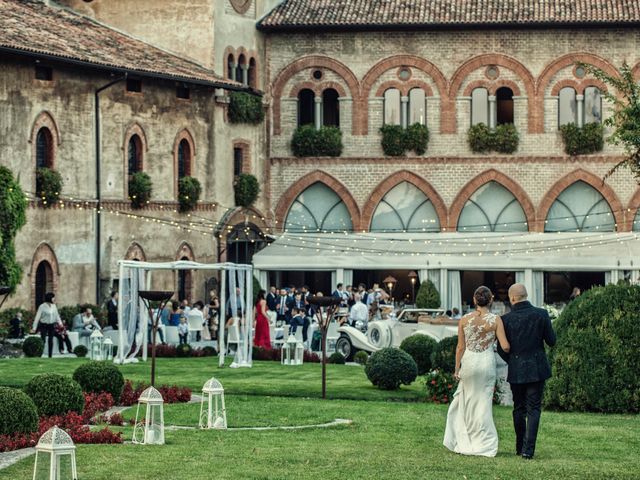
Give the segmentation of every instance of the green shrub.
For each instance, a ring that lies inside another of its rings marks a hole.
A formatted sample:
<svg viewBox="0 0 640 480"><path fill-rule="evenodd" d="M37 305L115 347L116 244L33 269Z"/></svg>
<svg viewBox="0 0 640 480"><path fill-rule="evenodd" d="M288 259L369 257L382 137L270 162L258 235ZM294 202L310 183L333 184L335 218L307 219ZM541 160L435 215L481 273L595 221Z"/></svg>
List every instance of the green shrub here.
<svg viewBox="0 0 640 480"><path fill-rule="evenodd" d="M73 352L77 357L82 358L86 357L88 353L88 349L86 346L82 345L77 345L73 350Z"/></svg>
<svg viewBox="0 0 640 480"><path fill-rule="evenodd" d="M203 354L203 356L207 357L210 356L216 356L217 354L217 352L215 348L211 346L205 346L202 348Z"/></svg>
<svg viewBox="0 0 640 480"><path fill-rule="evenodd" d="M7 387L0 387L0 435L11 435L17 433L28 433L35 432L38 428L38 416L35 404L29 396L21 390Z"/></svg>
<svg viewBox="0 0 640 480"><path fill-rule="evenodd" d="M43 167L41 167L36 170L36 195L42 202L45 207L50 207L58 201L63 185L62 175L54 169Z"/></svg>
<svg viewBox="0 0 640 480"><path fill-rule="evenodd" d="M291 146L294 155L298 157L310 157L327 156L338 157L342 152L342 132L338 127L328 126L321 127L318 131L313 125L305 125L296 129L292 137Z"/></svg>
<svg viewBox="0 0 640 480"><path fill-rule="evenodd" d="M387 347L373 353L370 357L365 367L365 372L369 380L380 389L389 390L394 390L399 388L401 384L408 385L412 383L417 377L417 365L410 355L404 351L393 347Z"/></svg>
<svg viewBox="0 0 640 480"><path fill-rule="evenodd" d="M192 347L188 344L181 344L176 347L176 356L179 357L190 357L192 353Z"/></svg>
<svg viewBox="0 0 640 480"><path fill-rule="evenodd" d="M16 260L14 240L17 233L26 222L27 201L18 181L14 179L12 171L0 165L0 285L11 287L12 294L21 280L22 274L22 268Z"/></svg>
<svg viewBox="0 0 640 480"><path fill-rule="evenodd" d="M199 201L202 190L200 183L197 179L189 176L187 176L180 179L178 183L179 191L179 210L182 212L187 212L195 209L198 201Z"/></svg>
<svg viewBox="0 0 640 480"><path fill-rule="evenodd" d="M452 401L458 382L451 373L444 372L440 370L434 370L427 373L425 380L427 400L436 403L448 403Z"/></svg>
<svg viewBox="0 0 640 480"><path fill-rule="evenodd" d="M471 126L468 132L468 143L471 150L476 153L486 153L494 151L499 153L508 154L514 153L517 149L519 144L519 136L514 124L505 124L499 125L493 130L486 125L481 123Z"/></svg>
<svg viewBox="0 0 640 480"><path fill-rule="evenodd" d="M129 199L131 202L132 208L137 209L141 208L148 204L151 198L153 186L150 176L144 172L136 172L131 177L128 184L128 189Z"/></svg>
<svg viewBox="0 0 640 480"><path fill-rule="evenodd" d="M640 286L621 283L590 289L568 305L554 323L558 338L557 344L550 352L553 374L545 390L545 405L552 408L575 411L593 411L611 413L636 413L640 412L640 331L637 327L640 304Z"/></svg>
<svg viewBox="0 0 640 480"><path fill-rule="evenodd" d="M492 151L493 147L493 133L488 126L483 123L479 123L470 127L468 131L468 142L472 151L476 153L484 153Z"/></svg>
<svg viewBox="0 0 640 480"><path fill-rule="evenodd" d="M26 357L41 357L44 351L44 342L40 337L36 336L32 336L26 338L23 343L22 349Z"/></svg>
<svg viewBox="0 0 640 480"><path fill-rule="evenodd" d="M416 334L408 337L403 340L400 346L400 348L409 354L414 360L417 366L419 375L423 375L431 370L431 357L434 349L437 342L432 338L426 335L420 334Z"/></svg>
<svg viewBox="0 0 640 480"><path fill-rule="evenodd" d="M405 145L407 150L413 151L418 155L422 155L426 152L429 140L429 131L426 125L423 125L419 123L415 123L408 126L405 132Z"/></svg>
<svg viewBox="0 0 640 480"><path fill-rule="evenodd" d="M234 184L235 203L237 206L248 207L252 205L258 197L260 191L260 187L257 179L254 175L243 173L236 177Z"/></svg>
<svg viewBox="0 0 640 480"><path fill-rule="evenodd" d="M565 153L569 155L580 155L593 153L601 151L604 145L604 132L602 124L593 122L586 124L581 128L573 123L563 125L558 127L565 146Z"/></svg>
<svg viewBox="0 0 640 480"><path fill-rule="evenodd" d="M345 364L346 360L344 356L340 353L339 352L335 352L329 356L327 360L327 363L334 364Z"/></svg>
<svg viewBox="0 0 640 480"><path fill-rule="evenodd" d="M111 394L115 402L119 401L124 385L124 378L121 372L113 363L106 361L92 361L82 365L76 369L73 375L73 379L81 385L83 391L96 393L107 392Z"/></svg>
<svg viewBox="0 0 640 480"><path fill-rule="evenodd" d="M386 156L401 156L405 154L406 150L404 129L399 125L384 124L380 129L382 135L381 144L383 151Z"/></svg>
<svg viewBox="0 0 640 480"><path fill-rule="evenodd" d="M257 124L262 122L264 118L264 110L261 97L244 92L232 92L230 95L230 101L228 111L228 115L230 123L244 123Z"/></svg>
<svg viewBox="0 0 640 480"><path fill-rule="evenodd" d="M417 293L416 298L416 307L422 309L436 309L440 307L440 296L438 291L433 283L429 280L424 280L421 284Z"/></svg>
<svg viewBox="0 0 640 480"><path fill-rule="evenodd" d="M53 373L47 373L34 376L25 387L25 392L33 401L35 405L39 416L63 415L70 411L82 413L84 406L84 397L80 385L75 381L65 376Z"/></svg>
<svg viewBox="0 0 640 480"><path fill-rule="evenodd" d="M79 305L70 305L58 307L58 312L62 321L67 327L67 328L71 328L73 319L77 314L81 312Z"/></svg>
<svg viewBox="0 0 640 480"><path fill-rule="evenodd" d="M513 153L517 150L519 143L519 136L514 124L503 124L497 126L494 132L493 139L493 148L497 153L509 154Z"/></svg>
<svg viewBox="0 0 640 480"><path fill-rule="evenodd" d="M361 350L354 355L354 362L359 364L362 365L366 365L367 362L369 358L368 352Z"/></svg>
<svg viewBox="0 0 640 480"><path fill-rule="evenodd" d="M448 373L454 373L455 369L455 356L458 339L457 335L455 336L445 338L438 342L434 348L431 360L433 370L434 369L438 369Z"/></svg>

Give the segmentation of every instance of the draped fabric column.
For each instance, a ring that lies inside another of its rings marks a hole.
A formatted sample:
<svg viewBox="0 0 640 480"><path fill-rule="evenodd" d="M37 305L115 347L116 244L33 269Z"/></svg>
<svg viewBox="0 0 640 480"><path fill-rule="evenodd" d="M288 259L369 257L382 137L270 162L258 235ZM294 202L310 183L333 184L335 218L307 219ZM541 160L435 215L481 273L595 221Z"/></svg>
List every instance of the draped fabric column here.
<svg viewBox="0 0 640 480"><path fill-rule="evenodd" d="M268 279L268 272L262 270L254 269L254 275L258 280L261 289L263 289L268 292L270 287ZM258 292L254 292L255 295Z"/></svg>
<svg viewBox="0 0 640 480"><path fill-rule="evenodd" d="M618 281L620 277L620 271L618 270L613 270L605 272L605 284L616 284Z"/></svg>
<svg viewBox="0 0 640 480"><path fill-rule="evenodd" d="M447 269L440 269L440 273L439 290L441 302L441 307L446 310L449 304L449 292L448 277L448 273Z"/></svg>
<svg viewBox="0 0 640 480"><path fill-rule="evenodd" d="M353 286L353 270L351 270L345 269L343 275L343 282L346 289L346 286L351 285Z"/></svg>
<svg viewBox="0 0 640 480"><path fill-rule="evenodd" d="M631 276L630 280L632 284L636 284L640 283L640 270L632 270L631 272Z"/></svg>
<svg viewBox="0 0 640 480"><path fill-rule="evenodd" d="M536 306L541 306L544 302L544 272L540 271L532 271L532 288L529 297L531 303Z"/></svg>
<svg viewBox="0 0 640 480"><path fill-rule="evenodd" d="M448 309L458 308L459 311L462 311L461 290L460 271L449 270L448 273L448 303L444 306Z"/></svg>

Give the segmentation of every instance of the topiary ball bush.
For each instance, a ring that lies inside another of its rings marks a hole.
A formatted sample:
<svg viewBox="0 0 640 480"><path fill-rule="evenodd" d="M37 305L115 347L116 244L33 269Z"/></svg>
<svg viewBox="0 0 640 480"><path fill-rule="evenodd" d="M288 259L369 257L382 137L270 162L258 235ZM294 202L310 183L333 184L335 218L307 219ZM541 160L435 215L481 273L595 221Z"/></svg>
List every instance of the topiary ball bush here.
<svg viewBox="0 0 640 480"><path fill-rule="evenodd" d="M409 354L414 360L417 366L419 375L423 375L431 370L431 357L434 349L437 343L434 339L426 335L420 334L415 334L404 339L400 346L401 349Z"/></svg>
<svg viewBox="0 0 640 480"><path fill-rule="evenodd" d="M211 346L204 346L202 349L204 356L216 356L217 354L217 352L215 348Z"/></svg>
<svg viewBox="0 0 640 480"><path fill-rule="evenodd" d="M547 383L544 402L547 407L572 411L591 411L607 413L640 413L640 331L637 327L640 308L640 286L620 283L590 289L568 305L554 323L558 339L555 347L549 350L553 374Z"/></svg>
<svg viewBox="0 0 640 480"><path fill-rule="evenodd" d="M35 432L38 428L38 416L36 407L33 401L27 394L20 390L6 387L0 387L0 435L10 435L16 433L28 433Z"/></svg>
<svg viewBox="0 0 640 480"><path fill-rule="evenodd" d="M64 415L70 411L82 413L84 406L84 398L81 386L75 381L65 376L53 373L45 373L34 377L29 381L25 387L25 392L33 401L35 405L39 416Z"/></svg>
<svg viewBox="0 0 640 480"><path fill-rule="evenodd" d="M431 360L432 368L441 370L450 373L454 373L455 369L455 355L458 339L457 335L452 337L448 337L443 339L435 345Z"/></svg>
<svg viewBox="0 0 640 480"><path fill-rule="evenodd" d="M176 356L179 357L190 357L192 353L192 347L188 344L181 344L176 347Z"/></svg>
<svg viewBox="0 0 640 480"><path fill-rule="evenodd" d="M417 377L417 367L416 363L409 354L404 351L397 348L387 347L373 353L370 357L365 367L365 372L369 380L376 386L381 389L388 390L394 390L399 388L401 384L408 385L412 383Z"/></svg>
<svg viewBox="0 0 640 480"><path fill-rule="evenodd" d="M426 309L435 309L439 308L441 302L439 293L437 289L431 280L426 280L421 283L416 296L415 302L417 308Z"/></svg>
<svg viewBox="0 0 640 480"><path fill-rule="evenodd" d="M345 364L346 361L344 356L340 353L339 352L335 352L327 358L327 363L334 364Z"/></svg>
<svg viewBox="0 0 640 480"><path fill-rule="evenodd" d="M24 353L26 357L41 357L44 351L44 343L40 337L32 336L33 337L28 337L24 340L22 348Z"/></svg>
<svg viewBox="0 0 640 480"><path fill-rule="evenodd" d="M77 357L81 358L86 357L87 353L88 355L88 350L86 346L82 345L78 345L74 348L73 352Z"/></svg>
<svg viewBox="0 0 640 480"><path fill-rule="evenodd" d="M359 364L362 365L366 365L367 361L368 361L369 357L368 353L362 350L359 350L354 356L354 362Z"/></svg>
<svg viewBox="0 0 640 480"><path fill-rule="evenodd" d="M124 378L121 372L113 363L105 361L104 362L92 361L82 365L76 369L73 375L73 379L79 383L84 392L90 392L94 393L107 392L111 394L115 402L119 401L124 385Z"/></svg>

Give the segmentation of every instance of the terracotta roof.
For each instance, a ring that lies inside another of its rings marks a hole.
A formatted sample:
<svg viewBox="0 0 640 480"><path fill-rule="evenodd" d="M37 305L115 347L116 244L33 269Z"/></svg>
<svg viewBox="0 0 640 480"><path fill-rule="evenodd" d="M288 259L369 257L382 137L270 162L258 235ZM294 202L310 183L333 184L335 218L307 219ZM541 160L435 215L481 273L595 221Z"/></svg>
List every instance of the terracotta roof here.
<svg viewBox="0 0 640 480"><path fill-rule="evenodd" d="M640 2L636 0L285 0L259 22L258 28L262 30L287 30L309 28L344 29L443 28L452 27L516 25L569 25L574 24L611 25L640 24Z"/></svg>
<svg viewBox="0 0 640 480"><path fill-rule="evenodd" d="M0 51L43 57L49 59L118 71L132 72L144 76L163 78L217 87L242 88L239 83L226 80L218 76L212 71L198 64L151 45L75 12L52 3L48 5L39 0L0 0Z"/></svg>

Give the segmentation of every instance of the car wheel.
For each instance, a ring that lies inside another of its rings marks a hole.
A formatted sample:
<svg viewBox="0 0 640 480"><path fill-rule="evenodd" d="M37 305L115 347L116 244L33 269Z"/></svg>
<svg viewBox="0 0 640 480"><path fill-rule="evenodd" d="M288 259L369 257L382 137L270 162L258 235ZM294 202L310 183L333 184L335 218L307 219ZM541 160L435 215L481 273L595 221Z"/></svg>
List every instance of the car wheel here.
<svg viewBox="0 0 640 480"><path fill-rule="evenodd" d="M388 326L377 322L374 323L369 326L369 339L371 344L377 348L382 348L390 346L390 334Z"/></svg>
<svg viewBox="0 0 640 480"><path fill-rule="evenodd" d="M344 357L346 361L351 361L356 353L356 350L353 346L350 339L347 335L341 335L338 339L336 343L336 352L340 353Z"/></svg>

